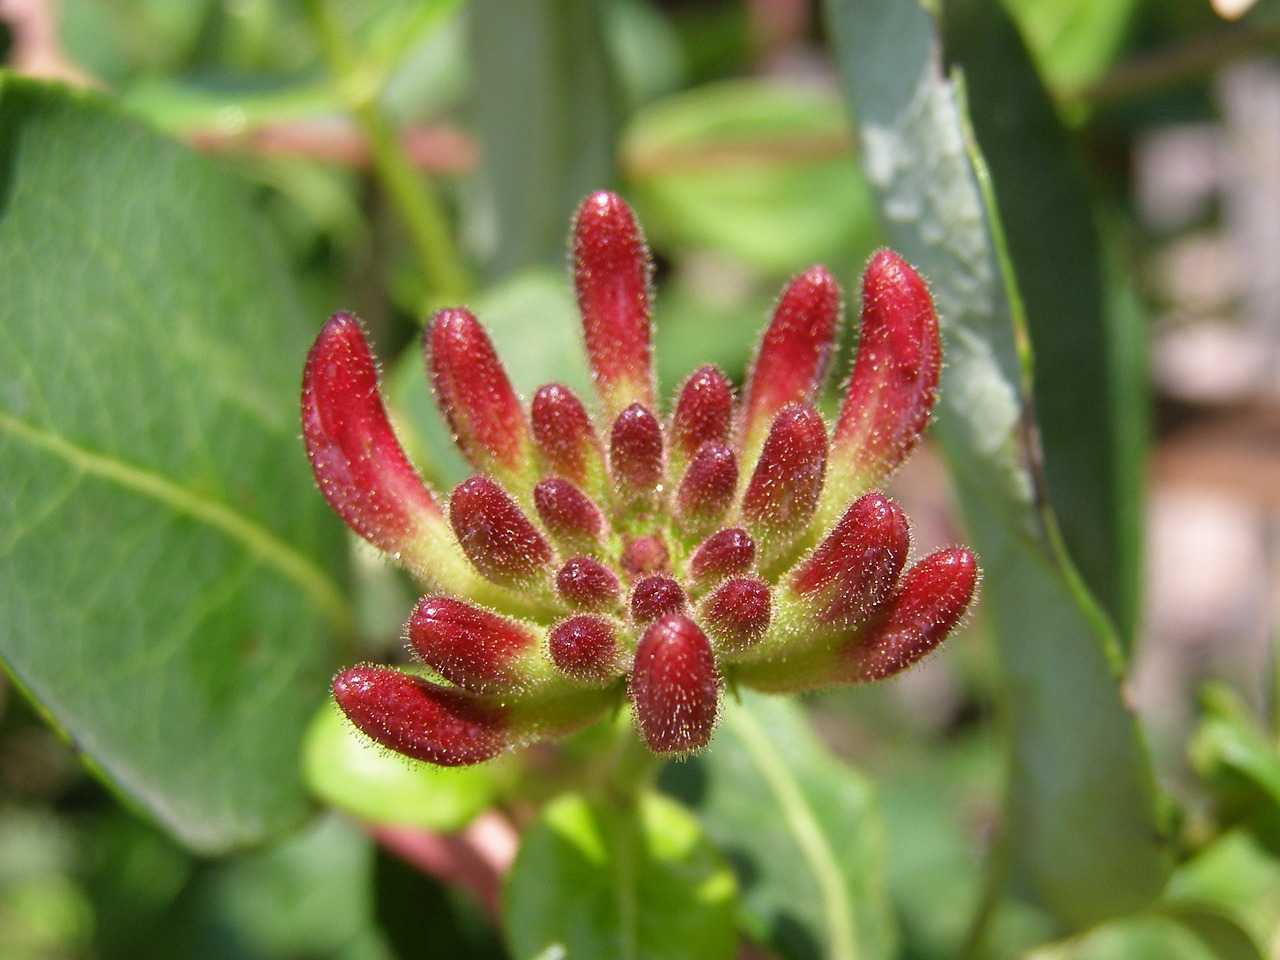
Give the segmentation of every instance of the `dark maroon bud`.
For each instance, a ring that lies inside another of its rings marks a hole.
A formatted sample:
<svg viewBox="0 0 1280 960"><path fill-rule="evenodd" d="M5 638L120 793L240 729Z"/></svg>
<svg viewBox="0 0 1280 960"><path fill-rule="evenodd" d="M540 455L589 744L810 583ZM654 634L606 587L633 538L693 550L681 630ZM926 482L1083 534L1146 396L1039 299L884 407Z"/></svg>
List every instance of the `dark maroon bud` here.
<svg viewBox="0 0 1280 960"><path fill-rule="evenodd" d="M557 541L581 548L598 546L604 532L606 521L599 508L570 481L558 478L549 478L538 483L534 490L535 508L548 531Z"/></svg>
<svg viewBox="0 0 1280 960"><path fill-rule="evenodd" d="M755 557L755 545L748 533L741 528L728 528L711 535L698 546L689 562L689 573L695 585L705 585L731 575L744 573L750 569Z"/></svg>
<svg viewBox="0 0 1280 960"><path fill-rule="evenodd" d="M586 349L593 378L608 419L633 401L651 405L654 397L651 379L649 286L651 266L649 252L634 216L620 196L602 190L589 195L580 205L573 226L574 282L582 322Z"/></svg>
<svg viewBox="0 0 1280 960"><path fill-rule="evenodd" d="M681 754L704 747L710 739L718 713L720 676L708 639L694 622L683 616L668 616L650 625L639 642L630 679L629 691L637 724L648 747L659 754Z"/></svg>
<svg viewBox="0 0 1280 960"><path fill-rule="evenodd" d="M610 469L616 487L625 500L635 499L651 493L662 480L663 466L663 452L661 426L650 410L640 404L632 404L619 414L611 430L609 457Z"/></svg>
<svg viewBox="0 0 1280 960"><path fill-rule="evenodd" d="M603 460L600 444L588 414L581 401L568 387L553 383L542 386L534 396L531 407L532 434L546 472L562 476L585 488L600 480Z"/></svg>
<svg viewBox="0 0 1280 960"><path fill-rule="evenodd" d="M772 607L770 586L758 577L732 577L715 590L702 606L701 619L720 650L728 652L741 651L758 642L768 630Z"/></svg>
<svg viewBox="0 0 1280 960"><path fill-rule="evenodd" d="M727 445L710 440L699 448L679 484L674 505L677 519L686 530L696 535L714 526L726 513L736 493L738 478L738 468L734 453Z"/></svg>
<svg viewBox="0 0 1280 960"><path fill-rule="evenodd" d="M445 687L387 668L364 665L344 670L335 677L332 686L335 701L355 726L376 742L406 756L443 766L475 764L494 757L512 746L506 710L459 689Z"/></svg>
<svg viewBox="0 0 1280 960"><path fill-rule="evenodd" d="M828 625L849 626L868 617L889 598L895 587L909 551L910 540L908 523L900 508L878 491L871 491L853 503L822 542L795 569L789 579L790 591L804 598L812 607L818 620Z"/></svg>
<svg viewBox="0 0 1280 960"><path fill-rule="evenodd" d="M427 365L436 396L464 456L479 470L491 471L507 480L526 476L532 468L528 425L520 401L505 372L489 338L475 317L464 308L438 311L427 326L424 337Z"/></svg>
<svg viewBox="0 0 1280 960"><path fill-rule="evenodd" d="M686 601L685 594L677 582L670 577L658 575L647 577L639 581L632 590L630 605L633 619L639 624L645 624L667 615L683 612Z"/></svg>
<svg viewBox="0 0 1280 960"><path fill-rule="evenodd" d="M620 564L627 577L634 581L646 575L668 571L669 553L664 541L659 535L653 534L634 538L627 541L621 553Z"/></svg>
<svg viewBox="0 0 1280 960"><path fill-rule="evenodd" d="M732 392L728 381L715 365L707 365L694 372L680 390L671 423L672 452L686 460L694 455L705 442L725 443L728 439L732 408Z"/></svg>
<svg viewBox="0 0 1280 960"><path fill-rule="evenodd" d="M816 266L794 280L782 294L770 323L763 334L747 379L742 408L743 422L743 450L751 457L779 412L789 405L811 403L822 383L834 343L840 316L840 288L824 267Z"/></svg>
<svg viewBox="0 0 1280 960"><path fill-rule="evenodd" d="M529 582L550 562L552 555L549 545L511 497L489 477L476 475L458 485L450 497L449 518L460 545L477 570L488 579L501 584Z"/></svg>
<svg viewBox="0 0 1280 960"><path fill-rule="evenodd" d="M756 541L772 558L804 532L816 506L821 491L827 454L827 441L823 420L812 408L797 405L785 408L775 420L744 496L742 510L744 518Z"/></svg>
<svg viewBox="0 0 1280 960"><path fill-rule="evenodd" d="M538 653L539 637L533 630L515 621L456 599L431 595L421 598L407 624L408 640L418 656L447 680L475 693L502 693L528 686L535 678L528 655Z"/></svg>
<svg viewBox="0 0 1280 960"><path fill-rule="evenodd" d="M596 616L581 614L570 617L553 627L548 636L548 649L550 657L557 668L572 679L595 685L608 683L622 673L621 658L614 625L606 619Z"/></svg>
<svg viewBox="0 0 1280 960"><path fill-rule="evenodd" d="M575 557L566 562L557 573L556 582L559 593L570 605L588 609L607 609L617 606L621 595L621 587L617 577L612 571L594 559L583 557Z"/></svg>
<svg viewBox="0 0 1280 960"><path fill-rule="evenodd" d="M859 638L853 650L854 668L850 679L856 682L870 682L900 672L918 661L942 642L961 621L973 598L980 574L975 558L969 551L961 548L951 548L935 552L917 563L907 571L884 616L875 627Z"/></svg>

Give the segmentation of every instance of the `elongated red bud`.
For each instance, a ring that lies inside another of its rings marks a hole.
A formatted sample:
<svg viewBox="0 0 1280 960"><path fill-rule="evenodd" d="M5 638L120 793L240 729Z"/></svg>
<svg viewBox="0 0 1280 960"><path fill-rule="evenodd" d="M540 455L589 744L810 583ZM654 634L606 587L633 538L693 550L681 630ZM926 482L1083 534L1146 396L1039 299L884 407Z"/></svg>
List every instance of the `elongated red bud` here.
<svg viewBox="0 0 1280 960"><path fill-rule="evenodd" d="M438 311L427 325L424 338L427 366L437 399L463 455L476 469L492 473L505 482L530 479L532 467L529 428L519 399L485 331L470 312L461 308Z"/></svg>
<svg viewBox="0 0 1280 960"><path fill-rule="evenodd" d="M625 574L633 581L647 575L666 571L669 566L669 552L663 539L657 533L629 539L624 545L620 558L620 564Z"/></svg>
<svg viewBox="0 0 1280 960"><path fill-rule="evenodd" d="M951 548L935 552L917 563L908 570L883 619L859 639L849 653L852 663L852 675L848 678L856 682L869 682L900 672L918 661L937 646L961 621L974 595L980 577L975 557L967 549Z"/></svg>
<svg viewBox="0 0 1280 960"><path fill-rule="evenodd" d="M627 205L614 193L599 191L588 196L579 207L573 226L574 281L590 367L607 421L611 419L632 402L653 406L649 293L651 262L641 231Z"/></svg>
<svg viewBox="0 0 1280 960"><path fill-rule="evenodd" d="M689 573L695 587L701 587L731 575L745 573L750 569L755 557L755 544L747 532L739 528L728 528L711 535L698 546L689 561Z"/></svg>
<svg viewBox="0 0 1280 960"><path fill-rule="evenodd" d="M306 450L323 496L350 527L375 546L398 557L416 570L425 570L431 558L432 548L448 547L443 514L429 490L425 487L396 439L379 393L376 368L358 321L346 313L336 313L326 322L307 358L302 391L302 423Z"/></svg>
<svg viewBox="0 0 1280 960"><path fill-rule="evenodd" d="M816 507L822 487L827 454L827 442L823 420L811 407L792 406L783 410L775 420L744 496L742 508L743 517L762 554L761 563L767 563L776 558L805 531Z"/></svg>
<svg viewBox="0 0 1280 960"><path fill-rule="evenodd" d="M696 536L714 527L727 511L737 490L738 468L733 450L725 444L710 440L700 448L690 463L678 487L674 505L676 517L686 531Z"/></svg>
<svg viewBox="0 0 1280 960"><path fill-rule="evenodd" d="M728 579L709 596L702 606L700 618L719 651L729 653L745 650L762 639L769 627L772 609L771 591L769 585L758 577L742 576Z"/></svg>
<svg viewBox="0 0 1280 960"><path fill-rule="evenodd" d="M824 379L838 329L841 311L841 292L838 284L824 267L816 266L794 280L782 294L769 325L762 335L754 361L749 371L743 402L742 447L747 463L752 463L777 414L790 404L808 404L812 402Z"/></svg>
<svg viewBox="0 0 1280 960"><path fill-rule="evenodd" d="M445 679L475 693L496 694L529 688L547 674L540 667L538 634L521 623L453 598L429 595L420 599L406 626L407 637L415 653Z"/></svg>
<svg viewBox="0 0 1280 960"><path fill-rule="evenodd" d="M823 541L798 565L788 579L790 591L804 599L818 621L828 626L848 626L867 618L889 598L897 583L910 547L909 525L900 508L878 491L871 491L854 502Z"/></svg>
<svg viewBox="0 0 1280 960"><path fill-rule="evenodd" d="M536 392L531 405L532 433L546 473L566 477L580 487L598 494L603 474L603 456L600 443L587 412L581 401L568 387L554 383L543 386Z"/></svg>
<svg viewBox="0 0 1280 960"><path fill-rule="evenodd" d="M660 423L649 409L637 403L626 408L616 419L611 430L609 457L610 468L616 489L623 500L629 502L644 498L653 492L663 478L663 449Z"/></svg>
<svg viewBox="0 0 1280 960"><path fill-rule="evenodd" d="M450 497L449 518L462 550L484 577L501 585L528 583L537 577L551 560L552 554L549 545L509 495L492 478L476 475L459 484Z"/></svg>
<svg viewBox="0 0 1280 960"><path fill-rule="evenodd" d="M720 675L707 637L691 619L676 615L662 618L648 627L639 642L630 679L629 692L637 724L648 747L659 754L681 754L704 747L712 735L718 714Z"/></svg>
<svg viewBox="0 0 1280 960"><path fill-rule="evenodd" d="M671 578L660 574L641 579L633 588L630 603L632 616L637 624L646 624L664 616L683 612L686 604L685 594L677 582Z"/></svg>
<svg viewBox="0 0 1280 960"><path fill-rule="evenodd" d="M548 636L548 652L555 666L567 676L579 682L594 685L607 684L618 678L623 672L622 658L613 623L603 617L581 614L570 617L553 627Z"/></svg>
<svg viewBox="0 0 1280 960"><path fill-rule="evenodd" d="M922 279L892 250L881 250L871 259L863 278L862 322L856 360L836 426L832 446L832 483L823 507L847 501L880 482L899 465L917 441L926 424L935 399L941 360L938 322L931 297Z"/></svg>
<svg viewBox="0 0 1280 960"><path fill-rule="evenodd" d="M534 503L540 518L551 535L559 542L576 549L589 549L598 546L605 530L606 520L598 507L591 500L569 481L558 478L549 478L538 483L534 490Z"/></svg>
<svg viewBox="0 0 1280 960"><path fill-rule="evenodd" d="M671 457L675 473L707 442L724 443L728 441L733 399L730 383L715 365L708 365L698 369L687 379L679 392L671 423Z"/></svg>
<svg viewBox="0 0 1280 960"><path fill-rule="evenodd" d="M444 766L470 765L492 758L513 745L509 737L507 710L459 689L444 687L392 669L365 665L344 670L335 677L332 687L336 702L355 726L376 742L406 756Z"/></svg>
<svg viewBox="0 0 1280 960"><path fill-rule="evenodd" d="M617 606L621 597L621 586L616 575L612 571L596 560L585 557L575 557L567 561L557 573L556 582L558 592L571 606L591 610L607 610Z"/></svg>

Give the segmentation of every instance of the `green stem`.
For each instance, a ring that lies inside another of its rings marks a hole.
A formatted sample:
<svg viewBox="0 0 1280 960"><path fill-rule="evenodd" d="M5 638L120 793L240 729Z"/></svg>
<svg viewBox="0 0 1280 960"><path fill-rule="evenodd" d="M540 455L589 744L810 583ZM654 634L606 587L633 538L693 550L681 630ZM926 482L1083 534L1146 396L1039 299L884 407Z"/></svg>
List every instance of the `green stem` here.
<svg viewBox="0 0 1280 960"><path fill-rule="evenodd" d="M325 0L306 0L305 7L325 57L343 92L348 106L368 145L375 173L407 231L418 266L428 290L428 299L435 303L452 303L462 301L471 287L471 281L453 243L451 231L435 194L425 179L412 165L399 137L380 106L381 79L362 69L331 16Z"/></svg>
<svg viewBox="0 0 1280 960"><path fill-rule="evenodd" d="M816 818L785 761L747 710L738 706L726 710L724 723L733 728L779 806L817 885L826 929L829 960L857 960L856 922L852 912L839 866Z"/></svg>

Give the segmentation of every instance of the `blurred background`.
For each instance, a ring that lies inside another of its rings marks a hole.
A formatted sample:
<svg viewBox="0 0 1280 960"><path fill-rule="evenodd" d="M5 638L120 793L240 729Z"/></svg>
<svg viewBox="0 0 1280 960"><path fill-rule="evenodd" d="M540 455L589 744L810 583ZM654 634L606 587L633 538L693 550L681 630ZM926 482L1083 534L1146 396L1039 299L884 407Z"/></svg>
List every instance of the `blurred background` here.
<svg viewBox="0 0 1280 960"><path fill-rule="evenodd" d="M0 0L0 50L9 69L112 92L124 108L248 177L314 292L317 321L336 308L354 310L371 326L406 446L427 475L444 486L463 475L429 400L413 340L428 309L462 299L484 319L525 395L548 378L587 383L576 345L564 248L569 213L590 188L614 186L634 205L659 261L655 315L660 378L666 396L695 365L714 360L739 383L753 340L784 280L821 261L841 280L852 317L862 265L881 241L841 100L819 8L807 0L373 0L324 7L293 0ZM1263 0L1006 0L1004 8L1040 80L1112 271L1100 296L1117 309L1138 497L1130 513L1112 518L1133 546L1135 579L1099 590L1132 649L1125 695L1139 714L1181 850L1188 855L1241 823L1252 826L1204 868L1203 882L1240 901L1280 958L1280 711L1275 629L1280 570L1280 3ZM200 861L120 806L0 677L0 959L108 957L498 957L502 953L477 901L405 866L340 818L326 817L285 843L227 862ZM889 889L906 957L951 957L966 928L999 817L1004 769L991 649L980 610L968 629L923 666L886 685L814 697L809 704L831 747L878 782L888 825ZM980 145L1020 134L1017 98L992 97L985 15L970 2L945 18L946 57L967 75ZM455 273L424 267L416 254L433 225L399 217L395 184L359 110L374 90L380 119L402 133L406 158L459 251ZM944 462L927 442L891 484L915 525L917 550L962 541ZM362 642L371 656L396 650L410 587L376 563L356 569L363 581ZM1158 929L1121 929L1041 951L1044 957L1206 956L1202 946ZM1043 915L1013 899L996 923L991 955L1017 955L1052 933ZM1069 266L1026 293L1034 334L1036 301L1073 278ZM1019 194L991 155L1003 213ZM1048 235L1068 227L1047 216L1029 227ZM848 370L853 330L835 369ZM1081 398L1106 386L1080 378Z"/></svg>

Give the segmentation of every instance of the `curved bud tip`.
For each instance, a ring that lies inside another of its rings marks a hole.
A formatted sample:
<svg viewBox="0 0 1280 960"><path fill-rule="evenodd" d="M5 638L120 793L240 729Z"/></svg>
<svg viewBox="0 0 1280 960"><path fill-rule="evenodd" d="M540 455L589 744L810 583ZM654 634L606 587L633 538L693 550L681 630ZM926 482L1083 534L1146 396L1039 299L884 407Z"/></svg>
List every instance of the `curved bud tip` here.
<svg viewBox="0 0 1280 960"><path fill-rule="evenodd" d="M632 500L651 493L663 479L663 443L660 423L650 410L638 403L629 406L616 418L611 431L609 457L610 468L616 488L624 500Z"/></svg>
<svg viewBox="0 0 1280 960"><path fill-rule="evenodd" d="M599 544L604 532L606 520L600 509L581 491L568 480L552 477L539 482L534 489L534 505L546 528L555 539L569 545L587 549Z"/></svg>
<svg viewBox="0 0 1280 960"><path fill-rule="evenodd" d="M503 584L530 580L549 563L553 554L548 544L512 498L493 480L484 476L473 476L454 489L449 502L449 518L461 548L476 569L489 580Z"/></svg>
<svg viewBox="0 0 1280 960"><path fill-rule="evenodd" d="M590 194L579 207L573 226L574 279L590 368L608 418L632 402L653 403L649 290L651 265L649 252L634 216L621 198L605 190Z"/></svg>
<svg viewBox="0 0 1280 960"><path fill-rule="evenodd" d="M332 691L338 705L357 728L378 743L405 756L444 766L470 765L487 760L510 748L505 709L484 702L461 690L443 687L392 669L365 665L344 670L333 679Z"/></svg>
<svg viewBox="0 0 1280 960"><path fill-rule="evenodd" d="M710 442L725 443L728 439L732 410L732 390L727 379L714 365L707 365L694 372L680 390L671 422L673 452L685 459L692 457L703 444Z"/></svg>
<svg viewBox="0 0 1280 960"><path fill-rule="evenodd" d="M698 546L689 561L689 573L694 584L700 586L724 577L745 572L750 569L755 557L755 545L748 533L740 528L729 528L719 531L709 537Z"/></svg>
<svg viewBox="0 0 1280 960"><path fill-rule="evenodd" d="M827 441L824 422L811 407L794 405L784 409L775 420L743 498L743 514L759 545L774 547L773 541L789 543L804 532L816 506L822 487L827 456Z"/></svg>
<svg viewBox="0 0 1280 960"><path fill-rule="evenodd" d="M746 576L729 579L714 591L702 607L702 618L721 651L734 652L744 650L763 638L769 627L772 611L772 600L770 586L760 578Z"/></svg>
<svg viewBox="0 0 1280 960"><path fill-rule="evenodd" d="M868 617L889 598L897 583L910 547L909 525L901 509L878 491L871 491L852 503L833 529L813 551L797 565L789 580L790 590L804 599L818 620L826 626L848 626Z"/></svg>
<svg viewBox="0 0 1280 960"><path fill-rule="evenodd" d="M351 528L380 549L417 564L418 536L429 525L442 524L443 516L430 491L424 486L395 437L379 393L376 367L358 320L346 313L336 313L326 322L309 353L305 367L302 394L302 425L306 451L323 496Z"/></svg>
<svg viewBox="0 0 1280 960"><path fill-rule="evenodd" d="M580 399L568 387L553 383L544 385L536 392L531 405L532 432L547 473L559 474L580 486L586 485L593 475L601 470L602 459L601 448L588 414Z"/></svg>
<svg viewBox="0 0 1280 960"><path fill-rule="evenodd" d="M538 649L538 637L527 627L494 613L453 598L427 595L418 602L406 626L407 637L415 653L429 666L450 682L476 693L500 693L521 687L529 678L523 675L520 661Z"/></svg>
<svg viewBox="0 0 1280 960"><path fill-rule="evenodd" d="M973 553L963 548L951 548L935 552L917 563L904 576L899 589L879 624L860 638L851 651L853 669L851 679L856 682L874 681L902 671L918 661L941 643L963 618L974 596L981 575Z"/></svg>
<svg viewBox="0 0 1280 960"><path fill-rule="evenodd" d="M568 560L557 573L556 582L558 592L565 601L575 607L598 610L606 610L617 606L621 596L621 587L617 577L610 569L594 559L586 557L575 557Z"/></svg>
<svg viewBox="0 0 1280 960"><path fill-rule="evenodd" d="M743 405L744 425L744 449L749 452L755 448L777 413L790 404L811 402L822 384L835 340L841 312L841 292L838 284L823 266L815 266L792 282L782 294L770 323L762 335L755 359L749 372Z"/></svg>
<svg viewBox="0 0 1280 960"><path fill-rule="evenodd" d="M632 617L639 624L646 624L665 616L683 612L686 602L685 594L677 582L672 578L659 575L644 578L637 583L632 591L630 602Z"/></svg>
<svg viewBox="0 0 1280 960"><path fill-rule="evenodd" d="M617 678L622 672L621 658L614 627L611 622L601 617L581 614L564 620L551 629L548 638L548 652L555 666L571 679L594 685L603 685Z"/></svg>
<svg viewBox="0 0 1280 960"><path fill-rule="evenodd" d="M881 250L872 257L863 278L862 324L857 355L833 438L833 460L840 466L842 495L852 496L877 483L901 463L925 427L935 399L941 363L941 347L937 317L926 284L904 260L891 250Z"/></svg>
<svg viewBox="0 0 1280 960"><path fill-rule="evenodd" d="M423 340L428 369L439 405L447 420L462 453L474 467L507 476L525 474L530 464L530 448L528 428L519 399L485 331L470 312L461 308L438 311L428 323Z"/></svg>
<svg viewBox="0 0 1280 960"><path fill-rule="evenodd" d="M712 735L718 714L720 676L708 639L694 622L683 616L667 616L650 625L642 636L637 648L629 688L635 719L648 748L659 754L682 754L705 746Z"/></svg>
<svg viewBox="0 0 1280 960"><path fill-rule="evenodd" d="M716 524L729 508L737 488L738 470L735 454L728 445L715 441L708 441L697 451L678 486L674 505L675 515L685 529L696 534L704 532Z"/></svg>

